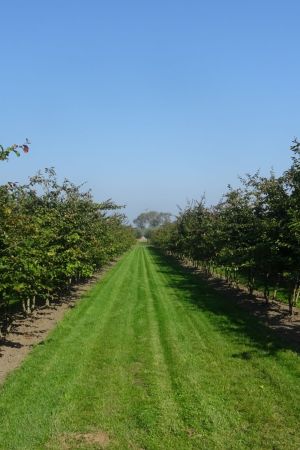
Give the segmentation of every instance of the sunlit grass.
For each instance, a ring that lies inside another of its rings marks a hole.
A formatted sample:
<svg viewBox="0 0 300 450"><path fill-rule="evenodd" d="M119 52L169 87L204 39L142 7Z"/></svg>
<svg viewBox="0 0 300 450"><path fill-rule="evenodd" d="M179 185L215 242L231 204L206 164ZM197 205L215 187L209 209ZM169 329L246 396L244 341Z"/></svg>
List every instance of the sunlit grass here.
<svg viewBox="0 0 300 450"><path fill-rule="evenodd" d="M215 292L195 276L166 260L145 246L138 246L123 258L79 303L65 318L43 344L36 347L20 369L10 376L2 389L0 400L0 449L21 450L79 448L140 449L182 450L189 449L284 449L295 450L300 448L298 427L300 418L299 360L297 355L262 325Z"/></svg>

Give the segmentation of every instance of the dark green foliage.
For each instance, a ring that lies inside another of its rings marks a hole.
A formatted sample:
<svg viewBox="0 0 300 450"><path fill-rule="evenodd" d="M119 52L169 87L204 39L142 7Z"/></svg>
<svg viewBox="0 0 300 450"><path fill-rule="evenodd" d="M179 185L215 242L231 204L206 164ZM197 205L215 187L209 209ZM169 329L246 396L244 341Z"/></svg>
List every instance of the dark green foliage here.
<svg viewBox="0 0 300 450"><path fill-rule="evenodd" d="M60 297L72 283L86 279L105 264L126 250L134 241L132 229L124 224L124 216L118 212L119 207L112 202L95 203L90 192L82 192L81 188L66 180L60 185L57 180L54 169L46 169L44 173L39 173L30 179L28 184L22 186L12 183L0 187L0 302L2 326L5 331L9 324L9 308L11 304L22 304L24 313L32 312L37 303L49 304L52 299Z"/></svg>
<svg viewBox="0 0 300 450"><path fill-rule="evenodd" d="M152 241L166 251L191 261L196 265L200 265L208 273L214 272L214 268L220 268L228 281L237 284L239 279L246 278L250 294L254 289L257 280L262 285L266 302L269 302L271 285L275 296L278 287L283 287L288 292L290 311L297 304L300 292L300 145L296 139L291 148L293 155L291 168L278 178L273 173L268 177L262 177L257 173L241 179L242 187L237 189L230 188L216 207L209 208L205 206L204 199L199 202L190 203L178 216L176 223L164 225L153 233Z"/></svg>

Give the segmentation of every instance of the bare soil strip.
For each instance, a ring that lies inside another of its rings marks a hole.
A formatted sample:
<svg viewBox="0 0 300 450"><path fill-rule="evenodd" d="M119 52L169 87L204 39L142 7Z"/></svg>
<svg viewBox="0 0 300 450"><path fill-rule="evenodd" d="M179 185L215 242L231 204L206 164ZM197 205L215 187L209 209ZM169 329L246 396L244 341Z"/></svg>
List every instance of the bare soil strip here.
<svg viewBox="0 0 300 450"><path fill-rule="evenodd" d="M61 299L60 303L53 303L50 307L46 307L35 310L34 313L25 318L22 312L16 314L10 333L7 334L4 339L0 339L0 385L4 382L8 374L20 366L23 361L32 348L44 341L50 332L55 328L57 324L64 316L69 309L74 307L79 298L95 284L114 263L112 263L96 274L84 284L80 284L74 287L70 296Z"/></svg>
<svg viewBox="0 0 300 450"><path fill-rule="evenodd" d="M229 284L223 279L213 276L209 277L200 270L195 268L190 264L173 257L172 258L181 266L203 279L215 290L222 294L222 296L248 312L273 330L282 339L290 344L296 352L300 352L300 307L293 307L293 315L289 315L289 308L287 304L276 300L269 300L268 306L265 300L257 290L253 295L249 294L246 287L241 285L237 288Z"/></svg>
<svg viewBox="0 0 300 450"><path fill-rule="evenodd" d="M293 307L293 316L290 317L288 305L275 300L270 300L268 305L266 305L265 299L260 296L249 295L243 288L234 288L230 286L222 280L213 278L208 281L208 282L213 288L237 303L237 304L273 330L283 339L293 345L294 349L300 352L300 308Z"/></svg>

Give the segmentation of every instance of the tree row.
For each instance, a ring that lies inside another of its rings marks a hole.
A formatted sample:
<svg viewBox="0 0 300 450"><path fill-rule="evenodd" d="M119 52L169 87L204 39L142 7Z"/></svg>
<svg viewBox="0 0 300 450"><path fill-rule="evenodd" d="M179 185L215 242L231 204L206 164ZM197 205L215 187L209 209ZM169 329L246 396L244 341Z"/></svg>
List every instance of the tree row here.
<svg viewBox="0 0 300 450"><path fill-rule="evenodd" d="M152 241L156 245L180 258L188 259L208 273L218 273L226 277L227 281L237 284L241 281L247 285L251 295L257 286L262 288L267 304L271 294L275 298L278 291L286 294L291 314L300 297L300 144L296 139L291 147L293 153L291 167L277 178L273 172L267 177L261 176L258 172L253 175L248 175L241 179L241 186L235 189L229 186L228 190L219 203L215 206L207 207L204 198L190 203L180 212L175 222L164 225L153 232Z"/></svg>
<svg viewBox="0 0 300 450"><path fill-rule="evenodd" d="M87 279L97 270L130 247L134 241L132 228L126 225L124 215L119 213L119 207L110 200L100 204L94 201L90 192L83 192L81 187L65 179L61 184L57 180L54 169L47 169L28 179L28 183L24 185L9 183L0 187L0 306L2 331L8 329L11 318L11 311L21 305L25 314L31 313L38 305L49 305L51 301L59 299L76 282ZM17 145L8 149L0 148L0 160L6 160L11 152L18 153ZM27 144L25 149L21 146L26 153L28 149Z"/></svg>

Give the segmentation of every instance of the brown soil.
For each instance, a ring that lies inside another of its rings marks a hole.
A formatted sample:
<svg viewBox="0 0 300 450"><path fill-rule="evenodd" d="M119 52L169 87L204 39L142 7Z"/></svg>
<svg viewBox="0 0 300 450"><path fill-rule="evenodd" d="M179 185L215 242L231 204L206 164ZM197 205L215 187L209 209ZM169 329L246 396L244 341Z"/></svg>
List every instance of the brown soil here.
<svg viewBox="0 0 300 450"><path fill-rule="evenodd" d="M245 310L256 317L262 323L271 329L276 337L280 340L285 347L300 353L300 307L294 307L292 317L289 313L289 309L287 304L274 300L270 300L268 306L260 292L256 292L252 295L248 294L247 288L243 286L233 287L223 279L212 276L208 277L200 270L194 269L190 265L177 260L181 265L195 273L203 279L215 290L219 292L225 297L239 307Z"/></svg>
<svg viewBox="0 0 300 450"><path fill-rule="evenodd" d="M64 433L60 435L58 441L59 441L59 445L61 449L69 450L77 448L81 448L81 445L88 446L92 446L93 448L102 449L106 448L110 443L110 439L107 433L100 431L95 432L83 433Z"/></svg>
<svg viewBox="0 0 300 450"><path fill-rule="evenodd" d="M234 288L230 286L222 280L213 278L208 281L215 289L226 293L230 295L234 295L236 300L239 305L266 323L270 328L274 329L281 330L283 334L291 338L293 333L298 344L300 344L300 308L294 307L292 317L289 313L289 309L287 304L274 300L270 300L267 306L266 301L259 293L255 295L249 295L245 288Z"/></svg>
<svg viewBox="0 0 300 450"><path fill-rule="evenodd" d="M63 317L66 311L74 307L76 303L83 293L90 289L103 275L114 262L92 277L87 283L74 286L72 294L68 297L64 298L58 303L46 308L37 309L34 313L26 317L21 312L15 315L10 333L0 340L0 384L3 383L9 373L19 367L24 359L34 346L45 340L49 333Z"/></svg>

